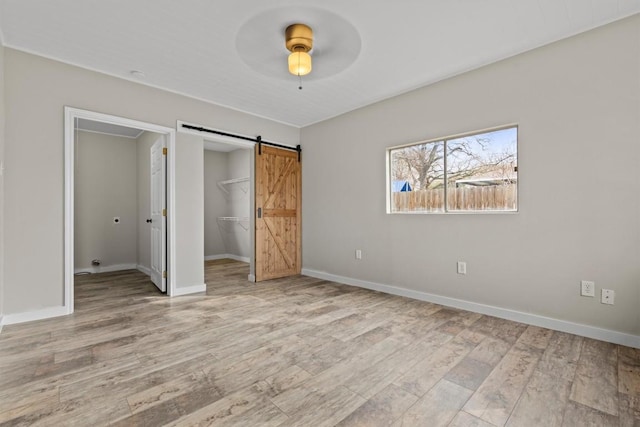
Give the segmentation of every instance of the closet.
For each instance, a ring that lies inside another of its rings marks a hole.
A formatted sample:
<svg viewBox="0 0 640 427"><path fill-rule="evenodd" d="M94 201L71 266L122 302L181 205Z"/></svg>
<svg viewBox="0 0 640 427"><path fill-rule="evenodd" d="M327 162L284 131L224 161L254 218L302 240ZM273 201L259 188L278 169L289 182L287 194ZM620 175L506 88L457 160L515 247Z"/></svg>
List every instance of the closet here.
<svg viewBox="0 0 640 427"><path fill-rule="evenodd" d="M213 146L205 143L204 160L204 176L205 260L229 258L249 263L250 251L249 213L250 209L250 150L221 144Z"/></svg>

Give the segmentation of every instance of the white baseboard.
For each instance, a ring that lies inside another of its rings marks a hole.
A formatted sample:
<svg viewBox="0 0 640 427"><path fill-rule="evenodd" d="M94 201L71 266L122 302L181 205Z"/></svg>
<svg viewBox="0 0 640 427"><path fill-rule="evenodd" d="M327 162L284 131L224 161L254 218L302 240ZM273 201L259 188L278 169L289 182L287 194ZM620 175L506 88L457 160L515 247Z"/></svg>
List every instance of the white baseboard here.
<svg viewBox="0 0 640 427"><path fill-rule="evenodd" d="M630 347L640 348L640 336L633 335L624 333L547 317L463 300L378 283L336 275L310 269L302 269L302 274L307 276L396 295L456 308L518 322L568 333Z"/></svg>
<svg viewBox="0 0 640 427"><path fill-rule="evenodd" d="M202 284L200 285L196 285L184 287L176 287L173 294L172 293L171 297L192 294L206 292L206 284Z"/></svg>
<svg viewBox="0 0 640 427"><path fill-rule="evenodd" d="M230 259L242 262L249 263L250 261L249 257L244 257L232 254L220 254L218 255L213 255L205 256L204 259L206 261L224 259Z"/></svg>
<svg viewBox="0 0 640 427"><path fill-rule="evenodd" d="M138 264L136 267L137 270L141 272L150 277L152 272L151 271L150 269L145 266Z"/></svg>
<svg viewBox="0 0 640 427"><path fill-rule="evenodd" d="M51 307L27 312L10 314L4 314L2 321L2 325L8 325L32 321L45 319L62 316L69 314L67 307L60 306L58 307Z"/></svg>
<svg viewBox="0 0 640 427"><path fill-rule="evenodd" d="M135 269L139 268L137 264L118 264L114 265L104 266L99 266L95 267L93 266L85 268L75 268L74 273L88 272L93 274L100 273L112 272L126 270Z"/></svg>
<svg viewBox="0 0 640 427"><path fill-rule="evenodd" d="M3 321L4 317L2 316L0 316L0 332L1 334L2 330L4 324Z"/></svg>
<svg viewBox="0 0 640 427"><path fill-rule="evenodd" d="M227 254L219 254L217 255L209 255L204 257L204 260L207 261L223 259L229 258Z"/></svg>
<svg viewBox="0 0 640 427"><path fill-rule="evenodd" d="M229 258L240 262L249 263L250 261L249 257L244 257L232 254L227 254L228 259Z"/></svg>

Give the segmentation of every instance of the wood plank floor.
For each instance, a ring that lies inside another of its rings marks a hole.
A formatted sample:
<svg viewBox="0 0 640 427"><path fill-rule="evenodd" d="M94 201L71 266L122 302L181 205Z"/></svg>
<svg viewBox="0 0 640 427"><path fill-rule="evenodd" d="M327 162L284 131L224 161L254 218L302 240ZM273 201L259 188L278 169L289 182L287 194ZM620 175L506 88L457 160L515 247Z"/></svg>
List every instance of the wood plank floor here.
<svg viewBox="0 0 640 427"><path fill-rule="evenodd" d="M640 426L640 350L633 349L454 309L300 276L257 284L247 283L248 265L228 260L206 262L207 294L170 299L158 293L145 275L134 271L79 276L75 282L76 312L71 316L5 327L0 336L0 425L63 425L172 426L210 425L228 426Z"/></svg>

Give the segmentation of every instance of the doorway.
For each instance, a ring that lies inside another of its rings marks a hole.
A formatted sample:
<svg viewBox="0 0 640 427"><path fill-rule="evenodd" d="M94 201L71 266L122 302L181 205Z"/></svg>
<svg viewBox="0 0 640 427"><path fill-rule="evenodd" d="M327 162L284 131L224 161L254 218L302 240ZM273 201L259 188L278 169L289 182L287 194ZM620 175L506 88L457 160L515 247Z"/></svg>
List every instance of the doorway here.
<svg viewBox="0 0 640 427"><path fill-rule="evenodd" d="M204 150L204 227L205 234L204 245L205 262L222 259L231 259L249 264L252 251L250 233L250 201L251 197L250 186L250 168L252 160L252 154L250 149L233 145L212 142L205 139L203 144Z"/></svg>
<svg viewBox="0 0 640 427"><path fill-rule="evenodd" d="M76 270L75 248L76 232L75 210L76 206L76 177L78 157L78 133L76 129L80 122L97 124L115 129L119 127L132 129L149 136L146 142L149 155L149 205L154 205L157 209L150 206L145 221L150 226L148 235L149 271L141 270L148 274L159 289L164 290L171 296L175 290L175 283L171 279L176 257L175 248L171 243L175 241L175 221L172 214L175 210L175 133L174 129L111 115L65 107L65 219L64 280L65 284L64 303L67 314L73 313L74 307L74 274ZM126 221L118 215L113 215L109 220L110 231L122 232L127 222L135 221L139 223L139 218L128 216ZM93 267L98 267L98 271L108 271L100 269L101 259L93 259ZM151 147L155 147L155 164L153 155L154 151ZM108 189L108 184L102 189ZM100 192L96 191L99 199ZM117 263L113 268L118 269Z"/></svg>
<svg viewBox="0 0 640 427"><path fill-rule="evenodd" d="M178 131L200 137L204 148L205 142L217 144L227 144L248 149L251 157L249 173L249 212L250 258L249 281L254 282L301 274L301 145L293 146L263 140L261 136L253 137L203 127L199 125L178 121L177 126ZM230 179L227 185L241 184L245 178ZM228 221L239 221L239 218L232 218Z"/></svg>

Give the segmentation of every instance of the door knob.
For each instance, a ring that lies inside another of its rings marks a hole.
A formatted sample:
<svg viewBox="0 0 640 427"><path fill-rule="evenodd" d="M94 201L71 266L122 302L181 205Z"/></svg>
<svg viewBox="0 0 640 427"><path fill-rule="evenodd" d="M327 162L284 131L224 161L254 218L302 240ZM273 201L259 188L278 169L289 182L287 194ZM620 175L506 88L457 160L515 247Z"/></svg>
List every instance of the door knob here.
<svg viewBox="0 0 640 427"><path fill-rule="evenodd" d="M148 223L152 223L152 219L146 219L147 224Z"/></svg>

